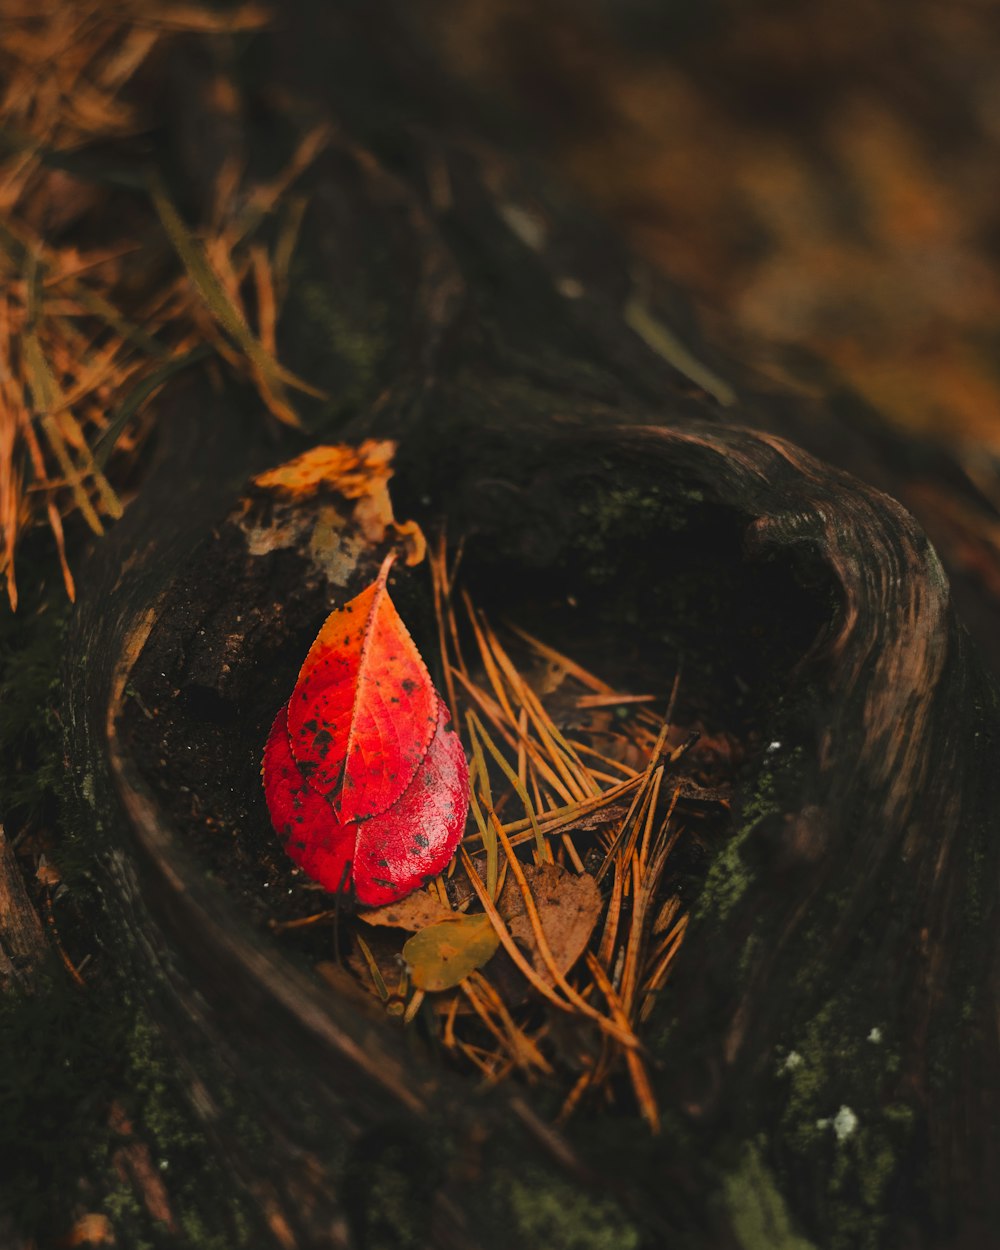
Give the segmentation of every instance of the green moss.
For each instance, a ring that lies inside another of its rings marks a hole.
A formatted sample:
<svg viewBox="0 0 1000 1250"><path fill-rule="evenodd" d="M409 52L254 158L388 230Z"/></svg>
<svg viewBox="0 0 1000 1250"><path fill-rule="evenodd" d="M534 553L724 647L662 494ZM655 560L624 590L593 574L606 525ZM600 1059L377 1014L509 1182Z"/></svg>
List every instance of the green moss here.
<svg viewBox="0 0 1000 1250"><path fill-rule="evenodd" d="M639 543L649 540L650 536L682 532L687 520L685 492L668 483L616 483L612 477L610 482L579 503L577 510L578 522L574 538L574 547L587 557L583 572L589 582L600 585L616 580L621 570L621 550L632 542Z"/></svg>
<svg viewBox="0 0 1000 1250"><path fill-rule="evenodd" d="M710 918L717 923L723 920L740 901L753 880L754 870L744 859L743 848L761 821L782 811L782 794L787 782L798 775L803 755L800 749L794 748L765 758L755 779L742 809L739 828L730 836L711 864L699 900L697 916ZM741 967L744 971L748 963L745 959Z"/></svg>
<svg viewBox="0 0 1000 1250"><path fill-rule="evenodd" d="M116 1240L122 1242L132 1250L155 1250L155 1243L145 1237L140 1230L147 1221L145 1210L133 1189L120 1178L117 1183L103 1198L100 1205L104 1214L108 1216L116 1233Z"/></svg>
<svg viewBox="0 0 1000 1250"><path fill-rule="evenodd" d="M792 1050L798 1062L782 1064L777 1080L786 1086L779 1133L789 1177L806 1176L819 1180L820 1205L813 1218L824 1231L823 1243L833 1250L877 1250L890 1220L889 1193L908 1153L917 1115L912 1107L886 1098L899 1058L885 1041L872 1041L863 1003L852 1001L849 992L827 1002L794 1040Z"/></svg>
<svg viewBox="0 0 1000 1250"><path fill-rule="evenodd" d="M167 1183L171 1210L185 1237L172 1236L169 1244L196 1250L235 1250L252 1244L246 1215L214 1162L214 1153L191 1113L165 1047L147 1014L106 983L81 991L69 985L54 959L32 994L0 997L0 1163L5 1201L20 1231L44 1241L66 1233L82 1193L90 1209L103 1211L114 1223L118 1243L139 1250L163 1244L164 1231L114 1165L113 1154L118 1142L109 1126L109 1108L119 1102Z"/></svg>
<svg viewBox="0 0 1000 1250"><path fill-rule="evenodd" d="M759 1147L749 1143L744 1149L740 1163L736 1170L725 1177L723 1185L723 1200L732 1229L743 1250L814 1250L813 1244L795 1231L791 1218L773 1176L763 1162Z"/></svg>
<svg viewBox="0 0 1000 1250"><path fill-rule="evenodd" d="M440 1142L430 1142L422 1133L419 1138L409 1128L387 1125L362 1139L353 1149L344 1169L344 1202L356 1243L365 1250L419 1250L428 1243L427 1232L432 1219L431 1202L448 1157Z"/></svg>
<svg viewBox="0 0 1000 1250"><path fill-rule="evenodd" d="M292 369L327 392L327 400L315 400L296 394L296 403L311 430L317 431L341 421L370 402L382 384L384 360L389 347L388 313L385 307L367 297L364 292L345 292L328 282L309 275L304 260L297 264L292 286L296 335L285 354Z"/></svg>
<svg viewBox="0 0 1000 1250"><path fill-rule="evenodd" d="M506 1217L506 1222L493 1232L501 1234L497 1245L544 1247L548 1250L637 1250L641 1243L640 1233L615 1203L551 1175L535 1179L504 1171L494 1179L494 1187L500 1210Z"/></svg>

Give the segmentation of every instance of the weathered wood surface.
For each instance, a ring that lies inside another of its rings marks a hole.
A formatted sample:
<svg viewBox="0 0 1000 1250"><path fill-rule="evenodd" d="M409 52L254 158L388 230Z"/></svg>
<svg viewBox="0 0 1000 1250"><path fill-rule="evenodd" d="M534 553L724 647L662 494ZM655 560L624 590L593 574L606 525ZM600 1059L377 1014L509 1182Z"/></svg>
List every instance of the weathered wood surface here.
<svg viewBox="0 0 1000 1250"><path fill-rule="evenodd" d="M0 992L31 983L33 971L45 949L45 938L41 923L29 897L9 840L0 824Z"/></svg>
<svg viewBox="0 0 1000 1250"><path fill-rule="evenodd" d="M669 294L653 284L636 331L634 266L612 239L570 202L443 122L446 83L415 95L433 77L383 25L359 30L341 7L301 7L274 40L259 80L294 87L313 115L331 115L339 136L315 172L284 334L287 363L335 396L314 418L327 436L389 435L399 440L397 510L467 537L467 568L485 584L568 586L600 616L612 595L620 624L654 648L673 632L723 698L740 675L750 717L772 741L743 781L738 832L711 864L675 977L646 1032L667 1127L653 1140L630 1118L587 1118L558 1137L531 1112L529 1092L485 1095L454 1079L289 963L184 844L118 723L128 683L156 629L171 631L179 668L197 651L200 688L212 683L211 660L257 646L267 569L243 551L212 605L192 600L247 476L301 444L267 439L251 398L196 389L163 406L161 451L139 498L87 568L66 664L67 751L106 883L109 939L171 1042L220 1164L256 1220L253 1245L383 1245L989 1246L998 1222L999 1029L997 687L957 619L939 559L912 517L888 496L782 440L781 434L855 464L886 485L902 479L885 442L827 412L764 396L696 341ZM216 685L240 742L263 741L252 665ZM173 130L196 210L198 177L186 131L212 150L185 76ZM321 582L303 563L305 595L286 635L315 630ZM655 324L681 339L700 368L665 346Z"/></svg>

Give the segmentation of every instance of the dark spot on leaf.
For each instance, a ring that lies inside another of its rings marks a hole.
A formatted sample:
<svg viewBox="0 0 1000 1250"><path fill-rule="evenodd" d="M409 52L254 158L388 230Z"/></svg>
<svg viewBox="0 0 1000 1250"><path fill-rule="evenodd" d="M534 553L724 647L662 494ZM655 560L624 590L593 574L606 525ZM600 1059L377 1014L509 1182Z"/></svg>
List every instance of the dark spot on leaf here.
<svg viewBox="0 0 1000 1250"><path fill-rule="evenodd" d="M414 841L418 847L425 849L430 845L429 839L424 834L416 834L414 837Z"/></svg>

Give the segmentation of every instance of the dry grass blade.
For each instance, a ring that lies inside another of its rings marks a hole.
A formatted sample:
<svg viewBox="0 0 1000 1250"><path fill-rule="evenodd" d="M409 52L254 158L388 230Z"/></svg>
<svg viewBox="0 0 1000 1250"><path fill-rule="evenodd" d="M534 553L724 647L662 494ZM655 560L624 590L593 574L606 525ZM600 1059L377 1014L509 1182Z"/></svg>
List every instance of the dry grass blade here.
<svg viewBox="0 0 1000 1250"><path fill-rule="evenodd" d="M644 1018L652 1004L650 1000L664 985L671 966L680 949L690 918L685 914L677 923L670 932L664 943L656 963L643 988L644 1003L639 1016Z"/></svg>
<svg viewBox="0 0 1000 1250"><path fill-rule="evenodd" d="M594 1020L598 1025L626 1047L637 1046L638 1042L630 1030L622 1028L592 1008L570 987L573 1000L567 1001L555 993L537 974L518 948L501 916L487 896L483 884L470 859L463 854L466 871L485 911L493 924L501 943L522 974L544 998L561 1011L571 1014L580 1011ZM566 983L556 968L553 976L562 989Z"/></svg>
<svg viewBox="0 0 1000 1250"><path fill-rule="evenodd" d="M314 161L319 154L329 143L333 136L332 128L325 123L320 123L301 138L293 155L283 170L270 183L254 187L250 194L248 207L233 225L233 244L240 242L255 230L263 218L274 210L278 202L294 182Z"/></svg>
<svg viewBox="0 0 1000 1250"><path fill-rule="evenodd" d="M124 0L104 9L88 0L29 5L5 0L0 55L0 213L0 443L6 464L0 474L0 561L12 605L17 597L14 567L18 539L32 525L48 520L70 597L74 586L66 554L63 518L76 513L95 534L122 512L114 481L119 468L127 472L151 425L146 403L173 371L211 351L253 382L270 411L287 424L299 423L286 389L323 396L283 367L275 353L278 315L304 201L288 217L272 259L253 233L330 138L322 126L303 134L285 168L266 185L245 188L220 172L218 228L205 247L189 235L160 187L156 194L160 220L188 276L164 275L163 256L170 244L156 240L154 208L133 239L83 254L70 244L47 242L46 230L54 221L61 240L78 220L86 233L105 210L109 187L146 185L130 160L114 166L107 155L114 143L147 125L130 83L160 45L182 33L205 37L262 29L272 20L272 11L254 2L219 8L198 3L151 5L145 0ZM255 292L256 334L241 303L241 286L249 274Z"/></svg>
<svg viewBox="0 0 1000 1250"><path fill-rule="evenodd" d="M449 659L448 636L446 621L446 612L450 607L450 597L447 573L445 535L443 531L439 534L436 546L429 554L429 563L440 652L452 722L457 725L458 706L452 666Z"/></svg>
<svg viewBox="0 0 1000 1250"><path fill-rule="evenodd" d="M390 997L389 992L377 963L368 945L363 938L358 935L356 940L366 962L374 985L379 997L383 1003L387 1003Z"/></svg>
<svg viewBox="0 0 1000 1250"><path fill-rule="evenodd" d="M14 565L14 556L19 532L25 521L24 500L20 478L13 456L16 425L10 421L0 424L0 527L2 531L3 549L0 555L0 570L4 573L11 609L16 609L18 599Z"/></svg>
<svg viewBox="0 0 1000 1250"><path fill-rule="evenodd" d="M262 395L275 416L286 424L300 429L301 420L286 398L285 387L286 382L308 393L317 394L315 390L282 368L251 331L243 313L231 297L226 286L208 260L199 242L193 238L161 185L155 180L151 188L151 197L164 228L194 285L214 319L245 354L261 387Z"/></svg>
<svg viewBox="0 0 1000 1250"><path fill-rule="evenodd" d="M223 34L260 30L273 22L273 11L264 5L249 3L219 11L215 11L196 5L160 4L153 8L145 7L136 9L135 20L138 25L145 25L159 30L208 34Z"/></svg>
<svg viewBox="0 0 1000 1250"><path fill-rule="evenodd" d="M540 656L558 665L590 689L601 695L611 695L615 693L612 686L596 677L574 661L554 648L542 642L524 630L513 624L509 626L511 631L528 643Z"/></svg>
<svg viewBox="0 0 1000 1250"><path fill-rule="evenodd" d="M562 734L546 712L539 698L520 675L504 649L492 631L488 631L487 638L497 662L543 742L550 757L569 786L577 791L576 797L584 798L590 793L600 793L600 787L595 784L587 769L579 759L574 748Z"/></svg>
<svg viewBox="0 0 1000 1250"><path fill-rule="evenodd" d="M525 809L526 815L536 839L536 854L539 862L551 857L544 837L539 826L534 806L522 782L486 732L474 713L470 712L468 718L470 733L481 739L515 791Z"/></svg>

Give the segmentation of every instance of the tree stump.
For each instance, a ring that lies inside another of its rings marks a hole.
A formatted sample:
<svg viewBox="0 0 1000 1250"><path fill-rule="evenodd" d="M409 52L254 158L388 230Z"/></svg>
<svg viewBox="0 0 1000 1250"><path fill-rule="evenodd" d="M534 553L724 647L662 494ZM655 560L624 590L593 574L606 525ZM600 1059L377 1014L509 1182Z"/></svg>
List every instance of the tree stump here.
<svg viewBox="0 0 1000 1250"><path fill-rule="evenodd" d="M312 542L316 516L297 513L284 544L253 542L247 526L248 479L306 444L293 436L271 437L247 393L218 396L200 382L163 405L161 445L138 500L91 558L68 642L65 689L66 757L104 885L107 943L166 1038L228 1194L240 1197L253 1246L982 1247L998 1225L998 857L997 686L957 618L939 558L913 518L892 498L785 439L825 447L885 483L886 441L832 413L755 393L747 377L699 343L674 294L637 272L614 238L562 192L443 120L456 103L392 11L300 5L250 66L247 152L272 143L279 124L268 102L293 88L309 115L332 118L338 135L313 172L283 330L283 360L333 397L312 412L313 438L396 440L395 511L465 542L465 575L498 601L545 624L547 636L615 640L655 666L682 652L690 681L758 743L740 783L734 832L705 867L694 919L673 979L643 1032L666 1125L655 1138L630 1116L588 1116L559 1133L534 1111L525 1088L485 1093L443 1070L393 1029L324 989L255 925L267 826L256 772L268 723L325 611L365 582L368 558ZM195 210L213 136L201 133L186 61L183 92L170 97L174 154ZM207 869L215 850L189 836L197 814L246 858L227 881ZM427 595L415 576L405 590L412 620L428 619Z"/></svg>

